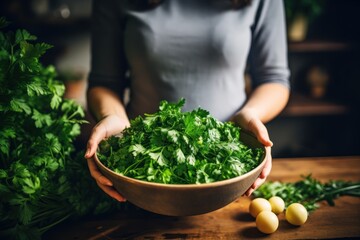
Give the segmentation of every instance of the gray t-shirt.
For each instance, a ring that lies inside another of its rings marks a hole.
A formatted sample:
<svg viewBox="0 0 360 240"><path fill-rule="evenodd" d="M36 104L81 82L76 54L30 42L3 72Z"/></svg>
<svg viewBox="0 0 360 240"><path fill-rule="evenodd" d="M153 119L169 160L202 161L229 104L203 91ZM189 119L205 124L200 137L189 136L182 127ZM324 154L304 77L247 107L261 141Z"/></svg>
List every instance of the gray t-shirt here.
<svg viewBox="0 0 360 240"><path fill-rule="evenodd" d="M228 120L233 114L241 108L246 100L244 74L246 67L249 67L253 87L270 82L277 82L289 87L289 77L283 4L281 0L254 0L251 5L235 10L229 0L166 0L157 7L147 10L135 10L128 6L127 1L111 0L94 0L93 11L92 55L91 70L89 77L89 87L98 86L107 86L121 94L126 86L130 87L130 101L127 107L130 119L142 114L156 111L162 99L175 102L184 97L186 101L184 109L186 111L200 107L209 111L211 115L222 121Z"/></svg>

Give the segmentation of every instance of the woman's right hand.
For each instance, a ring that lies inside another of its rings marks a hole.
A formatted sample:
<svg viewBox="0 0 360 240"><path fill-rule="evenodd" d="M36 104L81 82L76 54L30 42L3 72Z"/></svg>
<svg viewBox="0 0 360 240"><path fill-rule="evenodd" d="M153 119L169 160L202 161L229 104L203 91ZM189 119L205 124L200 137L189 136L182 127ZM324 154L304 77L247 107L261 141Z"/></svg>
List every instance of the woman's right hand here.
<svg viewBox="0 0 360 240"><path fill-rule="evenodd" d="M119 134L121 132L130 125L129 121L125 121L125 120L116 115L108 115L98 122L93 129L89 139L87 143L87 147L85 155L91 175L95 180L98 186L107 194L111 197L121 202L126 201L126 199L117 192L113 186L113 183L101 173L95 163L93 158L100 142L105 139L113 135Z"/></svg>

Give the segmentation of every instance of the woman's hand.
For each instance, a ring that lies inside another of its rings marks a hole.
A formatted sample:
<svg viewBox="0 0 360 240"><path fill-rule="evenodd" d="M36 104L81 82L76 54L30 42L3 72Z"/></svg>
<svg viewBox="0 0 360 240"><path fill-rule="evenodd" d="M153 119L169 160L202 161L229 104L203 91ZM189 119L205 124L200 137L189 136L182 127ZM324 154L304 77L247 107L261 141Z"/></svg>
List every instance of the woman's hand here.
<svg viewBox="0 0 360 240"><path fill-rule="evenodd" d="M87 144L87 147L85 155L91 175L95 179L98 186L106 193L113 198L121 202L126 201L126 199L119 194L113 187L112 182L101 173L97 167L93 159L95 153L99 144L102 140L114 135L118 134L131 124L127 121L125 121L116 115L108 115L98 122L93 129Z"/></svg>
<svg viewBox="0 0 360 240"><path fill-rule="evenodd" d="M265 165L262 171L257 179L245 193L244 195L249 196L261 185L264 183L268 175L270 174L272 166L271 148L273 144L270 139L268 132L265 126L257 116L250 110L244 110L240 112L230 120L238 124L243 128L253 133L257 138L259 142L265 146L266 153L265 157L266 161Z"/></svg>

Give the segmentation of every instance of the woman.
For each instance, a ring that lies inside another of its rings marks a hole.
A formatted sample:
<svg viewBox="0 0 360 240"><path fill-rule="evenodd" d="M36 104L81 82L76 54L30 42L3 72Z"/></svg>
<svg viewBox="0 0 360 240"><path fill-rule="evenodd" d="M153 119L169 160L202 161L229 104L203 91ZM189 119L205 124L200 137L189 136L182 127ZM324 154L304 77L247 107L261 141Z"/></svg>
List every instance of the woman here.
<svg viewBox="0 0 360 240"><path fill-rule="evenodd" d="M265 181L271 170L271 141L264 123L278 115L286 105L289 95L289 73L287 59L286 37L283 4L280 0L236 0L190 0L138 1L94 0L93 12L92 59L88 90L88 107L98 121L92 132L87 145L86 157L91 174L101 189L109 195L119 201L125 200L112 186L111 182L99 172L92 158L100 141L112 135L117 134L130 125L128 120L139 115L156 111L161 100L177 101L182 97L187 100L183 110L190 110L200 107L209 111L211 115L222 121L233 121L240 126L253 132L257 138L266 148L266 165L259 177L245 194L248 196ZM244 72L248 65L253 89L248 97L245 91ZM123 97L124 89L128 86L130 90L129 102L125 104Z"/></svg>

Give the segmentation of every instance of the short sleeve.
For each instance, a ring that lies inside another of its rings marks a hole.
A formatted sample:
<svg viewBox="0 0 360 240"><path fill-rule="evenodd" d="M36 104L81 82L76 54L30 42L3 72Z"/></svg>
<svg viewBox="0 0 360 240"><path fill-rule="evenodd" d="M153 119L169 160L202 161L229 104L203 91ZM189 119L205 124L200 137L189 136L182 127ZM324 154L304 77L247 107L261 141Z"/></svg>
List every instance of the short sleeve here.
<svg viewBox="0 0 360 240"><path fill-rule="evenodd" d="M252 87L254 88L264 83L279 83L284 85L290 89L289 77L290 73L288 66L286 29L284 12L284 8L282 0L266 0L264 1L260 0L254 23L252 27L252 41L249 58L249 67L252 80Z"/></svg>
<svg viewBox="0 0 360 240"><path fill-rule="evenodd" d="M112 0L94 0L92 5L91 48L91 62L90 73L88 79L88 88L99 86L107 87L122 95L123 91L127 84L127 80L125 74L127 71L127 64L125 59L123 42L124 23L125 25L120 1Z"/></svg>

